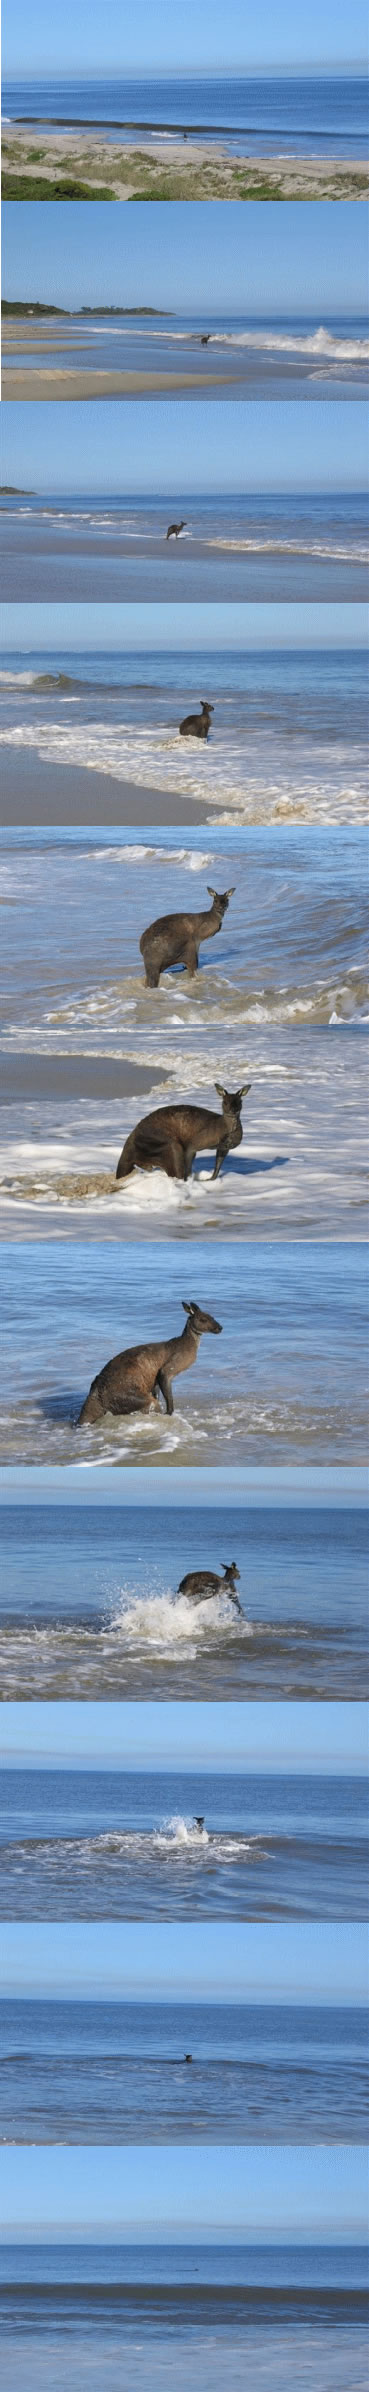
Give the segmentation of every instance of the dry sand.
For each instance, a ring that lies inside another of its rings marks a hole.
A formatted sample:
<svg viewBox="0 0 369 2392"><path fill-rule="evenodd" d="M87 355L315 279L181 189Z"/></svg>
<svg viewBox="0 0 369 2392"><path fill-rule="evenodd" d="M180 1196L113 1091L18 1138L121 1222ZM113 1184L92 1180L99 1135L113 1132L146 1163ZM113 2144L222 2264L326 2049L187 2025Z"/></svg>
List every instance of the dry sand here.
<svg viewBox="0 0 369 2392"><path fill-rule="evenodd" d="M184 374L146 374L130 372L120 373L91 370L83 373L76 370L36 367L2 368L2 398L11 401L68 401L103 400L138 397L142 399L164 394L168 397L196 389L205 395L209 384L224 384L224 375L208 374L205 381L202 373Z"/></svg>
<svg viewBox="0 0 369 2392"><path fill-rule="evenodd" d="M53 185L58 184L58 197L64 197L61 188L64 177L92 186L95 200L108 193L115 199L220 199L236 201L249 198L319 200L362 199L369 191L369 167L361 161L291 157L249 157L246 145L243 157L231 157L226 146L195 142L190 133L169 143L159 134L139 132L139 145L135 151L121 133L109 143L98 131L31 126L4 127L3 144L3 174L6 194L9 178L12 186L7 196L17 197L13 186L17 177L50 184L50 198L53 199Z"/></svg>

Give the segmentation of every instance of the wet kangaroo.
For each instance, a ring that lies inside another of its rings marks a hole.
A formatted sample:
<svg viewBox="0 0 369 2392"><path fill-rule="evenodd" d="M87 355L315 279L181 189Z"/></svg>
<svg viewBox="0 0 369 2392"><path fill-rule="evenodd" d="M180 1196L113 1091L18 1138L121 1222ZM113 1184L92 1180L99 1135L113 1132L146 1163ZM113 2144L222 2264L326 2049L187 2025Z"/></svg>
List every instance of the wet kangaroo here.
<svg viewBox="0 0 369 2392"><path fill-rule="evenodd" d="M230 889L223 894L219 894L208 885L208 892L212 898L211 908L198 913L178 913L159 918L144 931L140 940L140 949L145 965L145 986L152 988L158 987L162 972L180 962L192 977L198 969L198 953L199 945L219 932L234 889Z"/></svg>
<svg viewBox="0 0 369 2392"><path fill-rule="evenodd" d="M242 1614L242 1608L238 1596L235 1592L235 1580L240 1578L240 1573L235 1562L231 1565L222 1564L223 1574L222 1578L214 1572L205 1570L187 1573L180 1583L177 1592L183 1595L195 1605L213 1597L224 1590L229 1598L233 1601L238 1611Z"/></svg>
<svg viewBox="0 0 369 2392"><path fill-rule="evenodd" d="M200 1338L205 1332L221 1334L221 1326L210 1313L204 1311L195 1303L182 1303L188 1318L181 1335L159 1342L141 1345L124 1350L109 1361L94 1379L79 1417L79 1424L98 1422L105 1413L123 1415L138 1412L147 1413L153 1404L159 1404L162 1394L167 1414L173 1414L172 1379L188 1370L196 1360Z"/></svg>
<svg viewBox="0 0 369 2392"><path fill-rule="evenodd" d="M170 1178L186 1181L190 1178L196 1154L215 1147L215 1164L211 1179L216 1180L220 1173L222 1164L230 1150L242 1143L242 1125L241 1116L243 1096L248 1093L251 1083L247 1083L232 1094L216 1083L216 1092L222 1100L222 1114L217 1113L195 1104L174 1104L156 1109L140 1122L128 1136L119 1159L116 1175L117 1180L130 1176L136 1166L144 1170L162 1169Z"/></svg>
<svg viewBox="0 0 369 2392"><path fill-rule="evenodd" d="M201 713L192 713L182 720L179 727L180 735L184 737L196 737L204 742L208 739L210 727L210 719L215 707L206 701L201 701Z"/></svg>
<svg viewBox="0 0 369 2392"><path fill-rule="evenodd" d="M166 540L168 541L171 537L178 538L179 535L182 529L186 527L186 518L181 522L177 523L175 522L171 523L166 532Z"/></svg>

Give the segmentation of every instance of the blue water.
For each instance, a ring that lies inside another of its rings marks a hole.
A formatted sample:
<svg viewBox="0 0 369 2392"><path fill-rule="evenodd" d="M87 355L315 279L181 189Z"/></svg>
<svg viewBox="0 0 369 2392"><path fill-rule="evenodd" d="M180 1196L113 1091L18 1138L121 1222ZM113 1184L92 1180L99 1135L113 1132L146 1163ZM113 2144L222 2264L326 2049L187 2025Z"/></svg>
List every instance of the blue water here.
<svg viewBox="0 0 369 2392"><path fill-rule="evenodd" d="M40 757L52 780L53 766L70 770L72 794L75 766L85 768L93 799L95 770L106 772L107 802L110 779L134 782L136 791L157 785L159 820L161 795L172 793L174 822L178 795L203 800L246 822L273 817L281 803L317 822L367 819L369 719L367 653L362 649L248 651L215 649L100 651L3 648L0 673L0 740L4 792L8 756ZM196 702L200 683L213 699L214 712L208 749L177 739L183 711Z"/></svg>
<svg viewBox="0 0 369 2392"><path fill-rule="evenodd" d="M280 600L359 599L368 595L368 510L366 493L336 491L309 493L192 494L177 487L164 496L90 492L23 494L1 499L4 596L8 599L118 599L222 600L262 598ZM185 518L185 531L177 541L165 541L169 523ZM102 422L98 401L94 402L97 441L101 440ZM245 422L245 480L247 476L247 427ZM145 427L150 438L150 419L145 417ZM6 450L3 470L6 481Z"/></svg>
<svg viewBox="0 0 369 2392"><path fill-rule="evenodd" d="M356 1920L368 1917L367 1785L362 1777L231 1774L120 1771L119 1770L11 1768L2 1770L2 1813L0 1855L0 1917L13 1920L112 1919L249 1919ZM206 1823L203 1831L194 1824L199 1814Z"/></svg>
<svg viewBox="0 0 369 2392"><path fill-rule="evenodd" d="M367 156L368 118L365 76L321 76L190 78L87 80L10 81L3 86L4 119L53 122L129 132L136 148L138 130L160 128L192 129L199 136L216 141L224 134L226 150L235 155L301 155L361 159Z"/></svg>
<svg viewBox="0 0 369 2392"><path fill-rule="evenodd" d="M22 2144L141 2143L212 2143L283 2142L362 2142L368 2118L368 2035L365 2009L295 2005L175 2002L31 1998L0 1999L1 2142Z"/></svg>
<svg viewBox="0 0 369 2392"><path fill-rule="evenodd" d="M0 1653L2 1692L11 1699L94 1698L268 1699L281 1698L364 1699L368 1683L368 1535L366 1511L302 1505L243 1509L238 1506L179 1509L89 1506L87 1491L84 1507L45 1504L3 1506L1 1525L2 1565ZM222 1574L222 1555L238 1559L241 1618L225 1597L216 1596L195 1610L175 1593L187 1569L212 1569Z"/></svg>
<svg viewBox="0 0 369 2392"><path fill-rule="evenodd" d="M367 1303L366 1249L362 1243L223 1243L220 1274L215 1251L206 1240L192 1239L191 1283L181 1244L156 1243L154 1272L150 1242L117 1247L106 1241L90 1245L77 1237L72 1246L59 1238L4 1247L2 1456L3 1463L125 1463L167 1468L173 1464L223 1466L227 1463L359 1463L366 1459ZM131 1346L181 1334L184 1304L192 1288L197 1301L215 1313L223 1334L202 1336L195 1365L174 1381L174 1416L155 1405L147 1414L104 1415L96 1425L77 1425L80 1409L95 1375L113 1355Z"/></svg>
<svg viewBox="0 0 369 2392"><path fill-rule="evenodd" d="M323 325L318 317L301 313L291 316L218 315L207 308L200 314L156 314L154 322L104 313L103 304L98 318L91 319L78 312L49 326L47 318L28 333L27 311L18 326L16 353L5 322L3 329L4 365L23 367L32 374L34 367L87 374L96 372L136 373L145 377L158 373L172 377L172 396L178 401L177 375L197 377L184 395L195 402L199 397L199 376L206 401L269 398L315 398L364 396L368 388L369 370L368 322L364 315L325 314ZM150 398L150 381L136 395ZM207 335L207 347L201 346L203 334Z"/></svg>

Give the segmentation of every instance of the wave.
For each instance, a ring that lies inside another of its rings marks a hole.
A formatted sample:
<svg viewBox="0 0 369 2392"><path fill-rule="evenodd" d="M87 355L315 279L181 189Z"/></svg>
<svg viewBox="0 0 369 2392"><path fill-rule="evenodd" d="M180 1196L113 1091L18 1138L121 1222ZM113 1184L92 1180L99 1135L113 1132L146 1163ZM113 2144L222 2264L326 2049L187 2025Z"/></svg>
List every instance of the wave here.
<svg viewBox="0 0 369 2392"><path fill-rule="evenodd" d="M264 1857L260 1845L266 1841L259 1835L248 1836L235 1832L208 1831L205 1826L200 1829L192 1818L177 1813L151 1830L111 1828L89 1835L71 1834L52 1837L30 1836L12 1846L3 1844L0 1850L0 1878L2 1863L7 1868L12 1859L19 1875L23 1867L38 1861L57 1870L69 1861L88 1868L101 1862L108 1867L127 1861L129 1865L181 1859L200 1865L212 1863L229 1865L249 1856Z"/></svg>
<svg viewBox="0 0 369 2392"><path fill-rule="evenodd" d="M94 772L124 783L133 780L136 785L201 802L207 807L206 826L219 819L225 824L263 822L288 814L290 820L314 820L329 823L367 819L367 752L363 741L349 747L343 740L310 743L298 733L288 747L280 735L241 733L222 725L214 731L209 744L181 739L179 730L143 722L137 725L123 719L111 729L104 720L90 724L74 719L69 722L39 720L5 727L0 733L0 746L33 750L47 763ZM164 852L147 845L118 848L118 843L94 851L98 862L114 859L137 862ZM190 848L166 852L166 861L190 862L190 870L200 871L214 861L210 851L194 851Z"/></svg>
<svg viewBox="0 0 369 2392"><path fill-rule="evenodd" d="M271 333L263 333L256 330L230 333L217 331L210 333L208 345L257 349L273 352L286 352L315 357L325 357L345 363L352 361L359 362L369 361L369 341L340 338L332 335L321 325L314 334L304 335ZM170 336L185 339L187 335Z"/></svg>
<svg viewBox="0 0 369 2392"><path fill-rule="evenodd" d="M365 564L369 562L369 549L363 542L344 546L333 539L319 540L293 539L281 536L267 539L259 537L235 537L228 535L211 535L207 540L207 545L227 551L232 550L253 554L293 555L324 558L343 562Z"/></svg>

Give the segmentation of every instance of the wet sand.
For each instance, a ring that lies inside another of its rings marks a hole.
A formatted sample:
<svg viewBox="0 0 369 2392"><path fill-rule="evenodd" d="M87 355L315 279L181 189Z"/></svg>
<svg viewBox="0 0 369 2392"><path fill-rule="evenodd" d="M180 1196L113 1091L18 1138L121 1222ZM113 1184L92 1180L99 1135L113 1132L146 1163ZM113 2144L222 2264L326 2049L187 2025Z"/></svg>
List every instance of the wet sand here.
<svg viewBox="0 0 369 2392"><path fill-rule="evenodd" d="M78 827L88 824L151 827L186 827L206 823L209 810L207 799L203 804L184 793L182 797L169 791L164 792L113 779L107 774L83 767L51 765L30 749L14 749L3 745L1 753L0 824L3 828L18 826Z"/></svg>
<svg viewBox="0 0 369 2392"><path fill-rule="evenodd" d="M140 1065L135 1059L132 1063L122 1058L62 1054L50 1055L32 1050L21 1052L0 1050L0 1105L18 1101L25 1103L55 1101L59 1104L66 1100L83 1099L106 1102L148 1094L156 1082L161 1083L166 1076L165 1067L161 1064Z"/></svg>
<svg viewBox="0 0 369 2392"><path fill-rule="evenodd" d="M27 367L2 366L2 398L11 401L73 401L148 398L164 395L168 398L193 391L207 394L209 385L224 385L225 380L232 383L234 376L221 373L208 373L205 382L202 370L191 373L119 372L91 369L86 371L56 367L35 366L33 362Z"/></svg>
<svg viewBox="0 0 369 2392"><path fill-rule="evenodd" d="M248 198L274 200L362 199L369 190L369 169L363 161L285 156L250 156L247 151L247 135L243 153L236 157L228 151L225 137L219 136L219 143L196 140L184 129L170 141L154 128L137 127L137 150L125 136L124 129L117 131L116 141L107 141L97 128L42 126L35 122L27 126L23 123L3 130L3 180L6 196L16 198L15 179L26 180L30 190L19 195L32 197L32 181L45 187L39 194L53 200L55 184L57 199L63 199L62 177L93 186L93 197L99 200L107 194L116 200L153 199L222 199L236 202ZM74 195L66 189L66 201Z"/></svg>

